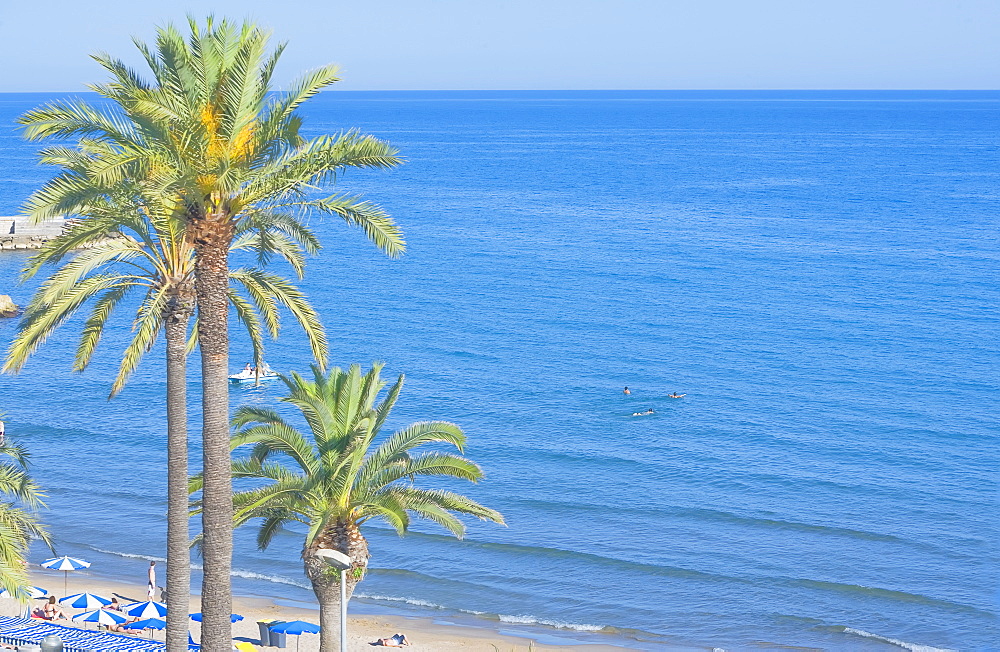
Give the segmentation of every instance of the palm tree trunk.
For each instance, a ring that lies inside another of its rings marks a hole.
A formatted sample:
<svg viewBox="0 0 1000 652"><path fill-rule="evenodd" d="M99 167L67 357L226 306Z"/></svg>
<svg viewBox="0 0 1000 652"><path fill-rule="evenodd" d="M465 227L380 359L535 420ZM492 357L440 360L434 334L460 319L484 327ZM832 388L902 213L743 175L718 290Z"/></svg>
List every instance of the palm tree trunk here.
<svg viewBox="0 0 1000 652"><path fill-rule="evenodd" d="M347 652L339 650L340 612L339 583L334 582L327 586L320 587L314 582L313 588L320 606L320 641L319 652Z"/></svg>
<svg viewBox="0 0 1000 652"><path fill-rule="evenodd" d="M231 627L232 600L231 581L233 516L228 391L228 250L232 237L232 226L226 215L214 214L192 222L196 252L196 283L199 345L201 353L203 392L203 468L204 480L202 500L203 561L202 606L203 617L201 646L205 652L232 652Z"/></svg>
<svg viewBox="0 0 1000 652"><path fill-rule="evenodd" d="M190 594L190 560L189 537L187 408L186 401L186 351L187 329L193 306L190 299L172 298L165 320L167 393L167 465L168 485L166 599L170 606L167 615L166 648L168 652L187 652L188 610Z"/></svg>
<svg viewBox="0 0 1000 652"><path fill-rule="evenodd" d="M355 523L339 522L328 528L317 538L309 549L303 551L303 558L306 575L310 579L315 594L320 605L320 643L319 652L339 652L340 612L340 573L329 567L314 554L315 550L325 548L342 551L352 559L352 568L347 571L346 597L349 601L357 584L363 579L370 556L366 540Z"/></svg>

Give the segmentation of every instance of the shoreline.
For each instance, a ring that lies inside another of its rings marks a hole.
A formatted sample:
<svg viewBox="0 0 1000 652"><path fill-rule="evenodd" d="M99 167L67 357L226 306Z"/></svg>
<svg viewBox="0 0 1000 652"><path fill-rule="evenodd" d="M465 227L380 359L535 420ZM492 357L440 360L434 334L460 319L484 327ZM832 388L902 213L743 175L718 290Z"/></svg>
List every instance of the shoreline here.
<svg viewBox="0 0 1000 652"><path fill-rule="evenodd" d="M530 650L541 652L618 652L641 649L628 647L622 643L607 641L583 642L581 638L612 638L612 636L585 632L563 632L553 627L551 635L544 632L545 627L518 628L515 624L498 622L495 628L468 618L447 617L440 619L429 616L400 613L388 608L366 609L366 605L348 616L348 639L351 650L382 649L368 644L379 638L388 637L398 632L404 633L412 643L406 649L418 652L461 650L477 650L507 652ZM233 594L234 612L244 616L244 620L233 624L233 639L249 642L263 650L276 650L280 648L260 646L257 621L266 619L301 620L318 623L318 609L265 595L247 596ZM67 595L86 591L107 597L116 596L121 600L145 600L145 587L135 582L128 582L102 577L87 571L70 572L66 579ZM30 573L31 583L47 590L59 598L63 597L63 572L32 569ZM296 649L302 652L318 652L319 635L288 636L287 649ZM21 613L22 607L12 600L4 599L0 601L0 615L14 615ZM192 594L188 613L200 612L200 597ZM200 639L200 623L190 621L190 630L196 641ZM30 601L30 605L42 604L44 598ZM61 624L80 625L71 621L56 621ZM157 632L155 638L162 641L164 632ZM80 611L67 609L69 616Z"/></svg>

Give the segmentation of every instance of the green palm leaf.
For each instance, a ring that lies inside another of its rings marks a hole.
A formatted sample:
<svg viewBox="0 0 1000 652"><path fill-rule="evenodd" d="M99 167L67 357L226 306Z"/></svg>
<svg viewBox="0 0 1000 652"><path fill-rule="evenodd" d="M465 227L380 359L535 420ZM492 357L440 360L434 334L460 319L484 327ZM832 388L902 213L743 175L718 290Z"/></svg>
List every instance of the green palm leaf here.
<svg viewBox="0 0 1000 652"><path fill-rule="evenodd" d="M294 373L282 378L289 392L281 400L295 407L309 428L304 432L296 431L275 409L244 405L236 411L232 423L236 430L230 442L233 451L250 445L250 454L233 460L231 470L234 483L250 485L233 493L235 527L258 521L257 544L262 549L267 548L285 523L298 522L307 526L303 554L306 571L322 604L335 598L336 579L314 555L318 548L335 548L351 557L357 572L347 574L349 593L364 574L368 558L367 545L358 528L372 519L384 521L402 535L408 530L413 516L436 523L459 538L466 534L462 514L503 524L502 515L465 496L445 490L417 488L416 483L423 476L449 477L475 482L484 476L479 466L464 457L440 450L419 450L427 445L447 445L461 451L467 438L457 425L446 422L418 422L385 437L379 433L402 389L402 375L385 393L386 383L380 376L382 365L377 363L365 374L357 364L324 372L314 365L310 379ZM192 479L191 488L194 494L202 488L198 477Z"/></svg>

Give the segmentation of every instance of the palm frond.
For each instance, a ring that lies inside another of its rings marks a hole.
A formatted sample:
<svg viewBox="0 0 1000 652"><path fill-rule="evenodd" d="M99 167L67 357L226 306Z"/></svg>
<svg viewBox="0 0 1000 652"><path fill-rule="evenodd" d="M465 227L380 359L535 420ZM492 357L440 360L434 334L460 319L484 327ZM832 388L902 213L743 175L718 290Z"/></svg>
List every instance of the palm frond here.
<svg viewBox="0 0 1000 652"><path fill-rule="evenodd" d="M67 291L51 304L45 305L29 305L19 327L19 331L10 345L3 370L16 372L21 369L29 357L53 332L59 326L88 300L104 291L120 287L121 277L115 274L102 274L92 276L83 280Z"/></svg>
<svg viewBox="0 0 1000 652"><path fill-rule="evenodd" d="M124 388L128 378L134 371L145 354L151 350L161 330L167 298L166 290L162 288L156 288L148 295L139 307L133 327L133 339L123 353L118 373L111 387L110 396L114 396Z"/></svg>
<svg viewBox="0 0 1000 652"><path fill-rule="evenodd" d="M461 450L467 438L457 425L446 422L422 422L407 426L377 446L378 426L384 423L402 388L402 375L379 403L386 384L379 375L383 365L376 362L366 374L357 364L324 372L313 364L311 380L294 373L282 377L289 393L281 400L296 407L309 426L310 437L293 429L275 410L248 405L238 409L232 423L238 429L231 442L232 449L252 444L251 454L233 462L233 478L265 483L234 495L238 526L259 518L258 545L267 546L282 523L292 520L306 524L305 549L332 532L331 528L355 527L372 519L381 519L402 534L409 528L411 516L433 521L461 538L466 528L458 516L466 515L503 524L502 515L467 497L448 491L417 488L414 484L421 476L448 476L476 482L483 477L479 466L464 457L439 451L414 452L419 446L444 442ZM288 457L309 459L309 464L296 463L297 469L288 467ZM192 491L200 490L200 484L192 483Z"/></svg>

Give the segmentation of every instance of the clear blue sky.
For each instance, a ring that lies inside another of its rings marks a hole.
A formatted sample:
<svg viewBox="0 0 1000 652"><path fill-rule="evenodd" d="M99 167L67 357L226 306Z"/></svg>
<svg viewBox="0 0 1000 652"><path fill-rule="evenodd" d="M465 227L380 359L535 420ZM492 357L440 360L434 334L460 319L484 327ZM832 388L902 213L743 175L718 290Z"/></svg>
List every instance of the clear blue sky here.
<svg viewBox="0 0 1000 652"><path fill-rule="evenodd" d="M0 91L66 91L103 78L86 54L101 49L136 62L129 37L151 38L155 24L183 21L186 13L251 18L272 29L278 39L290 41L279 80L284 83L299 72L331 61L342 65L345 81L338 87L351 90L448 89L1000 89L1000 0L354 0L222 0L169 2L145 0L0 0Z"/></svg>

